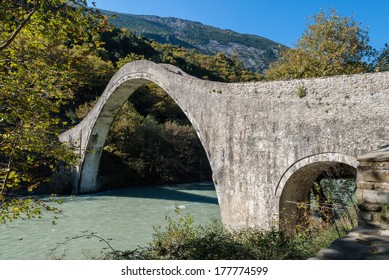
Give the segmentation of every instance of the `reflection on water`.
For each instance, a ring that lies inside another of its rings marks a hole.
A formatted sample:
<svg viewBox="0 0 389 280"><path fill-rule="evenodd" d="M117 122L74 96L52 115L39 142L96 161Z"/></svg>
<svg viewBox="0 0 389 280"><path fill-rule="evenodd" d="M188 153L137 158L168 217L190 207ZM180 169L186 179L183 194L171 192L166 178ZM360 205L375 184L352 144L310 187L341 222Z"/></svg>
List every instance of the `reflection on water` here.
<svg viewBox="0 0 389 280"><path fill-rule="evenodd" d="M88 239L83 238L71 241L57 249L54 254L50 254L50 249L56 248L57 243L65 241L67 237L73 237L81 234L85 231L90 233L94 232L105 239L113 238L109 242L114 248L122 250L134 248L140 245L144 245L152 239L153 226L165 224L166 215L174 216L175 204L178 204L184 213L193 213L195 222L200 223L206 223L211 218L221 219L215 191L213 185L209 183L198 183L196 184L188 184L165 186L143 187L112 190L93 195L85 195L68 197L64 197L64 203L57 207L63 210L63 214L53 225L53 219L47 215L44 219L32 221L17 221L4 225L0 225L0 259L46 259L62 257L66 259L89 259L100 255L102 249L106 246L96 238Z"/></svg>

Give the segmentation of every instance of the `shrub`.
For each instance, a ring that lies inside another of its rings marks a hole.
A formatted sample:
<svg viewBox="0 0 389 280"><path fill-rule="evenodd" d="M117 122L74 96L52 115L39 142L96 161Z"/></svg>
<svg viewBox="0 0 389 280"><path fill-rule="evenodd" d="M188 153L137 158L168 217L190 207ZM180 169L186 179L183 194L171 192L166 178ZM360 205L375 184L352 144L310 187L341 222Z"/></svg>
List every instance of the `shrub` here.
<svg viewBox="0 0 389 280"><path fill-rule="evenodd" d="M135 250L121 251L109 256L116 259L144 259L177 260L208 259L206 260L227 259L235 260L242 259L261 259L272 260L295 259L306 259L316 254L320 248L313 246L313 239L303 234L296 236L289 235L283 232L273 229L269 231L263 231L255 229L230 230L223 226L220 222L213 220L205 226L194 224L192 215L188 214L182 215L180 209L176 208L177 218L167 217L166 219L168 223L165 228L160 227L156 227L153 239L147 247L140 247Z"/></svg>

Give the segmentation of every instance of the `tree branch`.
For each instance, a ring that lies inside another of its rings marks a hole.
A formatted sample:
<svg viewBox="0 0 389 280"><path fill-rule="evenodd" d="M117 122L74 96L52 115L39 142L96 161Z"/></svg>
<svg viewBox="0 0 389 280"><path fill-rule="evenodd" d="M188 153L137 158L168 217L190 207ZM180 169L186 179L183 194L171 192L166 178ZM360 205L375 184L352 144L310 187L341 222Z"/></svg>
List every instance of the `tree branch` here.
<svg viewBox="0 0 389 280"><path fill-rule="evenodd" d="M15 39L20 32L27 24L33 15L36 11L38 6L39 6L39 0L37 0L33 9L27 16L17 29L15 30L11 36L4 44L0 46L0 51L2 51L10 45Z"/></svg>
<svg viewBox="0 0 389 280"><path fill-rule="evenodd" d="M0 195L3 195L7 187L9 177L11 170L11 160L10 162L9 160L8 165L5 171L6 172L4 180L0 191Z"/></svg>

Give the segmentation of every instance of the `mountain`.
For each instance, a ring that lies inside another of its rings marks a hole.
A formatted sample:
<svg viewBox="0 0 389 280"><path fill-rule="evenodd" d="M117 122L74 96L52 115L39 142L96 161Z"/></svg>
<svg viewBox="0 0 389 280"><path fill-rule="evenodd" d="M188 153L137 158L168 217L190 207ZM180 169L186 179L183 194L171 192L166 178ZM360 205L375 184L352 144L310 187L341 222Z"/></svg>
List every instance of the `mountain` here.
<svg viewBox="0 0 389 280"><path fill-rule="evenodd" d="M102 13L108 15L112 24L119 28L126 28L157 42L178 45L189 49L193 49L200 53L214 55L220 51L228 56L234 55L238 57L246 69L254 71L263 72L268 66L272 62L278 59L280 50L286 47L271 40L256 35L242 34L229 30L225 30L195 22L171 17L163 17L143 15L137 15L118 13L109 11L101 10Z"/></svg>

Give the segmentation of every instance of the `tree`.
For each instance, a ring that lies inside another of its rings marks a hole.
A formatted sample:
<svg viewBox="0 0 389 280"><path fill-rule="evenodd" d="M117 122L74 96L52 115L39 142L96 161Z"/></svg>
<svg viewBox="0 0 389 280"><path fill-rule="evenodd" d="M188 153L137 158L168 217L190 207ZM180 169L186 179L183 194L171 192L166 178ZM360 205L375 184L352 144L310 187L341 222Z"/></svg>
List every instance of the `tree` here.
<svg viewBox="0 0 389 280"><path fill-rule="evenodd" d="M94 70L100 73L110 70L110 64L99 60L94 54L100 44L92 38L104 25L103 18L99 17L94 11L87 8L86 1L76 0L16 0L14 1L1 1L0 50L0 177L0 222L10 221L19 217L40 217L42 209L51 210L55 209L40 201L32 199L19 199L15 194L21 191L31 191L46 182L51 169L56 171L62 163L73 163L75 159L74 154L57 140L61 128L67 125L61 118L61 109L82 87L87 85L95 77Z"/></svg>
<svg viewBox="0 0 389 280"><path fill-rule="evenodd" d="M387 44L385 44L384 48L380 51L376 59L375 64L375 71L380 72L385 71L389 71L389 45Z"/></svg>
<svg viewBox="0 0 389 280"><path fill-rule="evenodd" d="M370 66L369 62L374 54L373 49L368 45L369 39L367 30L362 30L360 23L356 22L353 17L342 17L336 14L336 11L331 9L329 14L322 12L312 17L313 23L308 24L307 28L301 38L299 39L296 47L291 49L287 49L282 52L282 56L280 60L270 65L269 69L265 74L268 79L290 79L329 76L344 74L364 73L370 70Z"/></svg>

